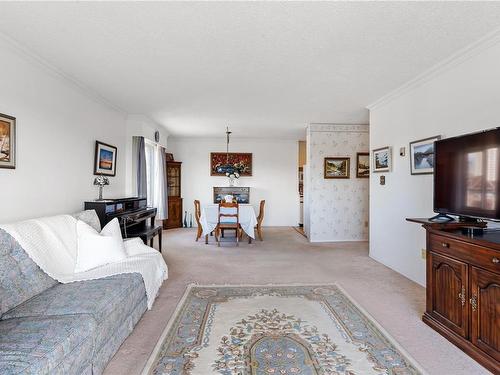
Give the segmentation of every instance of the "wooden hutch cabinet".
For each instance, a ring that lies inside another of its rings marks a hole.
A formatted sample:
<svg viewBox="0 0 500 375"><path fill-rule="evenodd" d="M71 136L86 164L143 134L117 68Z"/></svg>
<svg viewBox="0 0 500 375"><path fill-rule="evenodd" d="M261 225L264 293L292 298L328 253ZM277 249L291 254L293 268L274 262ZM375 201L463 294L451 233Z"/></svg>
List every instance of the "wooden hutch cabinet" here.
<svg viewBox="0 0 500 375"><path fill-rule="evenodd" d="M168 218L163 221L163 229L182 228L183 208L183 204L181 194L181 162L173 161L167 161L166 163L168 207Z"/></svg>
<svg viewBox="0 0 500 375"><path fill-rule="evenodd" d="M423 317L423 321L495 374L500 374L500 230L490 230L481 234L471 235L463 233L459 223L445 224L430 223L423 219L409 219L407 220L422 223L427 233L427 245L426 310Z"/></svg>

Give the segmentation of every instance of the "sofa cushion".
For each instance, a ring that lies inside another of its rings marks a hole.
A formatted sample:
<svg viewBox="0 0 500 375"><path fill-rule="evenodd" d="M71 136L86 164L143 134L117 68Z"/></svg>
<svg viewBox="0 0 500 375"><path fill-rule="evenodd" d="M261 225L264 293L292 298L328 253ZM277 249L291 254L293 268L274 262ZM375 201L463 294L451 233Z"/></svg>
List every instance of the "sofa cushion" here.
<svg viewBox="0 0 500 375"><path fill-rule="evenodd" d="M100 350L112 334L126 320L128 315L135 309L138 304L143 302L146 295L142 277L139 273L115 275L105 278L57 285L45 291L13 309L3 315L1 319L44 316L55 316L69 314L87 314L94 318L98 327L95 339L96 350Z"/></svg>
<svg viewBox="0 0 500 375"><path fill-rule="evenodd" d="M99 279L82 281L64 284L58 284L44 291L36 296L4 314L2 319L36 316L47 316L73 314L90 314L98 323L104 320L107 316L111 315L114 310L127 300L128 295L132 293L143 283L142 276L136 272L132 274L121 274ZM143 287L141 293L139 301L146 294Z"/></svg>
<svg viewBox="0 0 500 375"><path fill-rule="evenodd" d="M110 316L105 322L98 326L98 331L96 339L96 348L94 352L93 367L93 375L98 375L102 374L108 363L131 332L144 313L147 309L147 299L144 293L144 298L134 307L129 304L124 304L120 310L115 311L114 316ZM126 319L119 324L114 318L118 316ZM106 337L100 338L101 332L107 332Z"/></svg>
<svg viewBox="0 0 500 375"><path fill-rule="evenodd" d="M72 214L72 216L78 220L82 221L89 225L93 228L98 232L102 231L101 230L101 226L100 221L96 212L93 208L92 210L86 210Z"/></svg>
<svg viewBox="0 0 500 375"><path fill-rule="evenodd" d="M45 290L59 283L47 275L32 261L15 239L2 229L0 229L0 316L7 311Z"/></svg>
<svg viewBox="0 0 500 375"><path fill-rule="evenodd" d="M94 339L96 324L92 316L78 315L63 315L65 316L31 317L0 320L0 374L4 375L23 374L63 374L70 370L74 373L79 373L79 369L87 368L91 365L94 348Z"/></svg>

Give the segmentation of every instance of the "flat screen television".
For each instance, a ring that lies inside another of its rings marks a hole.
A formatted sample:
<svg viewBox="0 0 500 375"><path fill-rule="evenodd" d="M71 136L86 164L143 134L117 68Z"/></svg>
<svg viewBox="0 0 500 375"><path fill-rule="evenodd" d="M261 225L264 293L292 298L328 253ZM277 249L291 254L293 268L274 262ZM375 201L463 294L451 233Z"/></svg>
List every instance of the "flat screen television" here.
<svg viewBox="0 0 500 375"><path fill-rule="evenodd" d="M435 142L434 195L434 212L441 214L449 214L464 217L500 220L500 128L490 130L441 140Z"/></svg>

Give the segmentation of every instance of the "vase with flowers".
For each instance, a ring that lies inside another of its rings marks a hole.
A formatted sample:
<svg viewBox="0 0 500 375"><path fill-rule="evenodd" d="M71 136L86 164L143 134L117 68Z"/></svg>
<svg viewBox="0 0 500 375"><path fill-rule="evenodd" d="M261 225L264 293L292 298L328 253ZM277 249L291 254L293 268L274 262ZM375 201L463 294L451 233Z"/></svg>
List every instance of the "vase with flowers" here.
<svg viewBox="0 0 500 375"><path fill-rule="evenodd" d="M235 182L240 176L240 174L236 171L232 171L234 172L227 172L226 175L228 177L229 181L229 186L231 187L235 186Z"/></svg>

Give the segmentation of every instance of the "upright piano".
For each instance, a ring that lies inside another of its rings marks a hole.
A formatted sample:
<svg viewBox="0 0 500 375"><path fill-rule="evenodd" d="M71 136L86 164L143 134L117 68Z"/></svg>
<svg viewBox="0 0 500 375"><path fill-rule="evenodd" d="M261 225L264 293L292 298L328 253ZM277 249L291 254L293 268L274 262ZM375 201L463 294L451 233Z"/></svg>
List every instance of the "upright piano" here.
<svg viewBox="0 0 500 375"><path fill-rule="evenodd" d="M150 241L150 246L153 247L153 237L159 235L159 248L161 252L162 232L162 227L155 225L155 218L157 213L157 209L153 207L148 207L146 198L134 198L111 199L94 201L88 201L84 203L85 210L95 210L100 221L101 227L103 227L116 217L119 222L123 237L124 238L140 237L146 244Z"/></svg>

